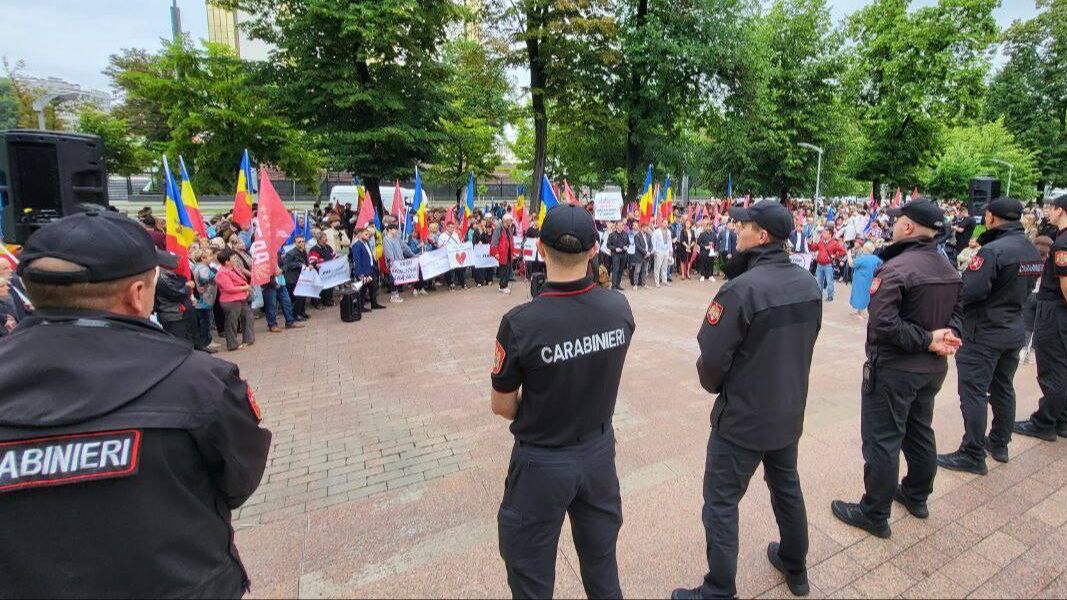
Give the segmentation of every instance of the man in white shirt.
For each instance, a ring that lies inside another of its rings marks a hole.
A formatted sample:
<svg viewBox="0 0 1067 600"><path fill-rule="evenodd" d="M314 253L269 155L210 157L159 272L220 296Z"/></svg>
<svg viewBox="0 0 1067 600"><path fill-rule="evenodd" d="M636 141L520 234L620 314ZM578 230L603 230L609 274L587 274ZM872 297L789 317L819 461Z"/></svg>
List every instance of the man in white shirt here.
<svg viewBox="0 0 1067 600"><path fill-rule="evenodd" d="M673 251L673 243L668 221L663 219L652 237L652 245L654 256L654 279L656 288L660 288L661 284L672 285L668 280L668 272Z"/></svg>
<svg viewBox="0 0 1067 600"><path fill-rule="evenodd" d="M444 248L451 252L459 249L464 244L458 233L454 222L449 222L446 226L445 231L440 234L437 240L438 248ZM446 273L446 279L449 285L450 290L455 290L457 286L467 289L465 278L465 274L466 268L452 269Z"/></svg>

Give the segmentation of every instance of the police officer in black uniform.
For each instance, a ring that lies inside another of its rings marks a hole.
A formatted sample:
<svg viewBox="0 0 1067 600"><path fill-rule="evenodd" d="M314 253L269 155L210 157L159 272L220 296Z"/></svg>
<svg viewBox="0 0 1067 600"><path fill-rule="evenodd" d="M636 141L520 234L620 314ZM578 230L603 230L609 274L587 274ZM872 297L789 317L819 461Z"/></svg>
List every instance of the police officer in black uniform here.
<svg viewBox="0 0 1067 600"><path fill-rule="evenodd" d="M1013 379L1019 363L1019 352L1026 343L1022 309L1042 268L1041 258L1035 246L1027 238L1020 221L1024 207L1018 200L999 197L988 205L983 219L988 229L979 237L980 250L972 258L963 275L962 299L963 311L963 344L956 356L958 387L965 432L958 451L938 456L938 465L947 469L986 475L986 448L994 459L1003 463L1007 462L1016 402ZM993 424L986 438L987 403L993 407Z"/></svg>
<svg viewBox="0 0 1067 600"><path fill-rule="evenodd" d="M1055 442L1057 435L1067 438L1067 423L1064 418L1067 407L1067 194L1056 197L1046 204L1046 212L1049 222L1059 229L1042 273L1035 320L1034 341L1037 363L1038 381L1043 395L1038 408L1029 419L1015 423L1014 431L1020 434Z"/></svg>
<svg viewBox="0 0 1067 600"><path fill-rule="evenodd" d="M888 521L893 500L899 501L917 518L929 517L926 501L933 488L937 465L936 441L932 425L934 401L947 373L947 358L961 346L962 310L959 300L962 280L955 267L937 250L935 236L944 223L943 211L934 203L925 199L917 199L887 213L897 219L893 227L893 243L879 254L884 262L872 282L862 394L861 427L865 493L859 504L833 500L832 513L840 520L884 539L892 536ZM909 471L898 486L899 458L902 449Z"/></svg>
<svg viewBox="0 0 1067 600"><path fill-rule="evenodd" d="M599 287L587 273L588 263L598 250L596 230L590 212L576 206L560 205L547 214L537 246L546 263L547 281L540 296L508 312L501 320L496 340L492 387L492 412L510 420L515 441L498 518L500 553L506 565L509 585L515 598L549 598L553 594L557 547L564 516L569 515L586 593L592 598L620 598L622 594L617 571L616 542L622 522L620 490L615 467L615 444L612 421L624 360L636 326L628 302L622 294Z"/></svg>
<svg viewBox="0 0 1067 600"><path fill-rule="evenodd" d="M271 434L259 426L259 408L236 366L193 349L149 321L159 266L176 267L175 256L158 250L141 225L119 214L95 211L63 218L32 233L22 253L19 272L36 309L0 346L0 521L4 524L0 542L0 597L145 597L238 598L250 585L234 543L230 514L256 490L265 467Z"/></svg>
<svg viewBox="0 0 1067 600"><path fill-rule="evenodd" d="M738 254L725 265L728 282L721 288L709 308L698 335L701 353L696 365L700 381L705 390L718 395L711 413L711 426L703 488L704 504L702 517L706 533L708 570L701 588L674 590L672 598L735 598L738 542L738 506L757 467L762 463L782 541L770 543L767 549L768 560L783 574L792 593L802 596L809 592L806 568L808 537L806 512L797 469L798 443L802 432L813 349L821 327L822 307L820 288L811 273L791 263L784 244L794 226L789 210L775 201L762 201L747 209L732 207L730 216L741 223L738 233Z"/></svg>

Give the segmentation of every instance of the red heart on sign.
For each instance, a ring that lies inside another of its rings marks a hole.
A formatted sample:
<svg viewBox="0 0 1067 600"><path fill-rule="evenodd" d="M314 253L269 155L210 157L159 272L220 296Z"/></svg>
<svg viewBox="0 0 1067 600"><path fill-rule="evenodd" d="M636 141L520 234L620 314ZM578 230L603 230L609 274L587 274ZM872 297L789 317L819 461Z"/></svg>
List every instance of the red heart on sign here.
<svg viewBox="0 0 1067 600"><path fill-rule="evenodd" d="M455 256L457 262L461 265L465 263L466 256L467 256L465 251L463 252L457 253Z"/></svg>

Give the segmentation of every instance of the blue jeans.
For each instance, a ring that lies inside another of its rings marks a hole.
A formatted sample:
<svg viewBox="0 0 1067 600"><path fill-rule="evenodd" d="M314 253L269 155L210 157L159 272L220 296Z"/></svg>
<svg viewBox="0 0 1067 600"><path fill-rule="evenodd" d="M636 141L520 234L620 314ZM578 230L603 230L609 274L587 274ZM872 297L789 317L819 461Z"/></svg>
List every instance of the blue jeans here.
<svg viewBox="0 0 1067 600"><path fill-rule="evenodd" d="M268 325L271 329L277 326L277 305L280 303L286 326L291 326L294 322L294 318L291 301L287 290L285 286L276 285L274 288L263 287L264 314Z"/></svg>
<svg viewBox="0 0 1067 600"><path fill-rule="evenodd" d="M826 291L828 300L834 300L834 280L833 267L831 264L823 265L819 264L816 268L816 276L820 289Z"/></svg>

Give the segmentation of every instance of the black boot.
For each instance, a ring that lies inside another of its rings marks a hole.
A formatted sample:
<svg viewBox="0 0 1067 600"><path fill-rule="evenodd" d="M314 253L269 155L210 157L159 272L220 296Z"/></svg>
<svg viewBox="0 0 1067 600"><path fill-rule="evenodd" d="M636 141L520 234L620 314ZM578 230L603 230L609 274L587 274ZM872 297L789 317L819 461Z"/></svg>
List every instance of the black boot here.
<svg viewBox="0 0 1067 600"><path fill-rule="evenodd" d="M831 504L831 508L835 517L847 524L864 530L880 538L886 539L891 537L891 530L888 522L875 522L868 518L862 511L859 504L846 502L838 500L834 500Z"/></svg>
<svg viewBox="0 0 1067 600"><path fill-rule="evenodd" d="M993 446L988 437L985 439L985 446L987 451L992 458L998 462L1003 463L1009 463L1009 452L1007 446Z"/></svg>
<svg viewBox="0 0 1067 600"><path fill-rule="evenodd" d="M671 595L671 600L699 600L703 597L700 592L700 588L686 589L688 588L676 588Z"/></svg>
<svg viewBox="0 0 1067 600"><path fill-rule="evenodd" d="M1013 431L1018 434L1030 437L1034 437L1049 442L1055 442L1057 439L1057 433L1054 431L1043 431L1036 427L1031 420L1019 421L1013 424Z"/></svg>
<svg viewBox="0 0 1067 600"><path fill-rule="evenodd" d="M957 450L956 452L945 454L937 455L937 463L940 467L956 471L967 472L979 475L986 475L988 470L984 460L979 461L961 451Z"/></svg>
<svg viewBox="0 0 1067 600"><path fill-rule="evenodd" d="M910 501L904 494L901 487L899 485L894 494L894 500L898 502L904 506L913 517L921 519L927 519L929 516L929 512L926 502L917 503Z"/></svg>
<svg viewBox="0 0 1067 600"><path fill-rule="evenodd" d="M810 591L806 569L799 573L794 573L787 571L778 553L780 545L778 542L770 542L767 548L767 556L770 563L781 573L785 576L787 586L792 594L796 596L807 596Z"/></svg>

